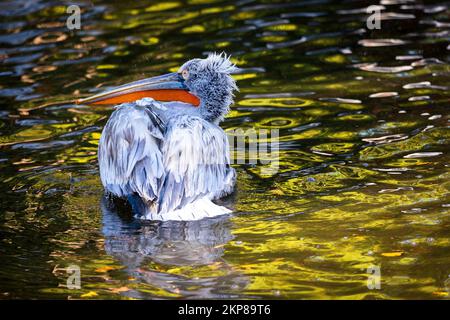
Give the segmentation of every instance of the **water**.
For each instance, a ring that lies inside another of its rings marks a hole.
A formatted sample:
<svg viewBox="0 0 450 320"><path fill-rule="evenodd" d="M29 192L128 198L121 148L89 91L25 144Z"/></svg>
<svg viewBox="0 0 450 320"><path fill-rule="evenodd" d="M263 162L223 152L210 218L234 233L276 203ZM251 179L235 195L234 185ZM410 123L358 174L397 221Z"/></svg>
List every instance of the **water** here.
<svg viewBox="0 0 450 320"><path fill-rule="evenodd" d="M366 30L364 9L370 1L301 1L282 3L248 1L218 2L203 0L165 3L82 1L81 31L66 29L66 2L11 0L0 3L0 134L0 235L0 294L2 298L113 299L144 298L215 298L370 299L401 298L447 299L450 282L449 111L449 28L448 5L433 1L421 2L385 0L380 30ZM261 165L236 165L238 176L237 192L227 202L235 211L231 217L188 223L134 222L125 208L113 208L104 201L95 154L101 131L112 108L80 106L64 103L39 108L35 106L88 95L110 86L172 71L188 59L223 50L233 55L233 61L247 72L236 76L240 90L231 112L222 125L227 130L250 127L280 129L280 169L273 175L261 175ZM81 268L81 289L66 289L67 267L74 264ZM367 289L369 267L381 268L381 290Z"/></svg>

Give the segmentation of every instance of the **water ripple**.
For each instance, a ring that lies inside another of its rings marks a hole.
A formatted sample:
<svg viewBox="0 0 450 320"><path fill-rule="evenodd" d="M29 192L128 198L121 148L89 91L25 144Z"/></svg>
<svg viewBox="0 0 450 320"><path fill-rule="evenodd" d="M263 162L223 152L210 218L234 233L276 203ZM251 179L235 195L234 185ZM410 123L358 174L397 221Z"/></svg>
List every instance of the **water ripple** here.
<svg viewBox="0 0 450 320"><path fill-rule="evenodd" d="M265 298L430 299L443 298L443 277L450 267L448 234L449 216L449 123L448 28L447 6L437 1L422 3L400 0L382 0L377 7L381 10L381 29L367 30L367 1L342 2L325 0L282 2L247 1L130 2L96 1L95 5L79 2L82 11L81 30L66 29L66 4L47 0L34 1L8 0L0 3L0 110L1 246L0 295L7 298L110 298L169 299L192 298ZM235 211L231 218L199 224L174 224L142 223L133 219L126 204L103 202L97 162L97 148L101 131L113 108L101 106L82 107L66 102L123 83L173 71L187 60L214 52L228 52L241 71L234 75L240 89L231 112L221 125L228 134L239 128L263 128L279 130L277 171L265 176L262 164L235 164L238 180L236 195L224 200ZM64 268L76 261L82 264L83 288L76 292L63 287L68 277ZM367 291L365 270L373 264L383 264L383 290Z"/></svg>

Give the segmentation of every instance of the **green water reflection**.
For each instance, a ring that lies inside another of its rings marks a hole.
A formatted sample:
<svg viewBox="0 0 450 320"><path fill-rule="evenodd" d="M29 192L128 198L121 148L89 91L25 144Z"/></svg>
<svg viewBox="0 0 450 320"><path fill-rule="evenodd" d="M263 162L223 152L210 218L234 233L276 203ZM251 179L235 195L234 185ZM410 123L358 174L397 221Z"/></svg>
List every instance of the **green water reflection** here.
<svg viewBox="0 0 450 320"><path fill-rule="evenodd" d="M383 1L382 30L367 30L365 24L367 1L297 1L289 3L247 1L95 2L81 2L81 30L68 30L65 26L67 4L41 1L24 6L20 0L1 3L0 68L0 235L0 292L1 298L116 299L167 298L418 299L449 299L450 254L449 81L448 8L437 1L417 2ZM246 72L236 76L240 90L231 112L221 126L226 130L251 127L280 130L280 170L270 175L261 174L261 165L235 164L238 174L237 192L224 202L235 210L233 216L191 223L143 223L133 220L124 206L112 207L104 198L98 172L96 151L100 133L113 108L81 106L63 103L35 109L38 105L80 97L117 84L176 70L185 60L222 50L232 54L234 62ZM73 263L81 267L81 289L68 289L66 268ZM381 290L367 289L368 267L381 267Z"/></svg>

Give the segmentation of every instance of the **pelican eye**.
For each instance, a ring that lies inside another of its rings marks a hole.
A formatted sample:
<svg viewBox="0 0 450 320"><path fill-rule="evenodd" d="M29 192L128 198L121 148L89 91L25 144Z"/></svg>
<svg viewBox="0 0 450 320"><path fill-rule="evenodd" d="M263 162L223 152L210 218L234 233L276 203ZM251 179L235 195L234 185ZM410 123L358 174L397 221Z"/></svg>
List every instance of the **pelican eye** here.
<svg viewBox="0 0 450 320"><path fill-rule="evenodd" d="M181 73L181 74L183 78L183 79L187 80L188 76L189 78L189 73L185 68Z"/></svg>

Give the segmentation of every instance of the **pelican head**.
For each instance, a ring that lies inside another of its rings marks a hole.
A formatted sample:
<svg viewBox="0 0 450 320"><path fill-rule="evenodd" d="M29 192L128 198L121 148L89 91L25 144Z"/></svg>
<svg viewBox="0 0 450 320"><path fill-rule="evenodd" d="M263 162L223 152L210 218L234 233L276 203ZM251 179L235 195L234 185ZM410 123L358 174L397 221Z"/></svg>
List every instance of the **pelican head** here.
<svg viewBox="0 0 450 320"><path fill-rule="evenodd" d="M193 59L183 64L177 72L136 81L126 84L87 98L76 100L80 104L116 104L135 101L147 97L160 101L176 101L186 103L197 109L201 117L208 121L216 123L220 122L229 111L230 105L233 103L234 91L238 90L235 81L230 75L240 70L230 61L230 57L223 53L219 54L214 53L203 59Z"/></svg>
<svg viewBox="0 0 450 320"><path fill-rule="evenodd" d="M233 91L238 90L235 80L230 76L238 70L234 64L230 61L229 57L223 54L212 54L204 59L194 59L187 62L181 66L178 72L190 92L200 99L200 113L204 119L212 122L221 121L225 115L229 112L229 108L233 101L234 96Z"/></svg>

